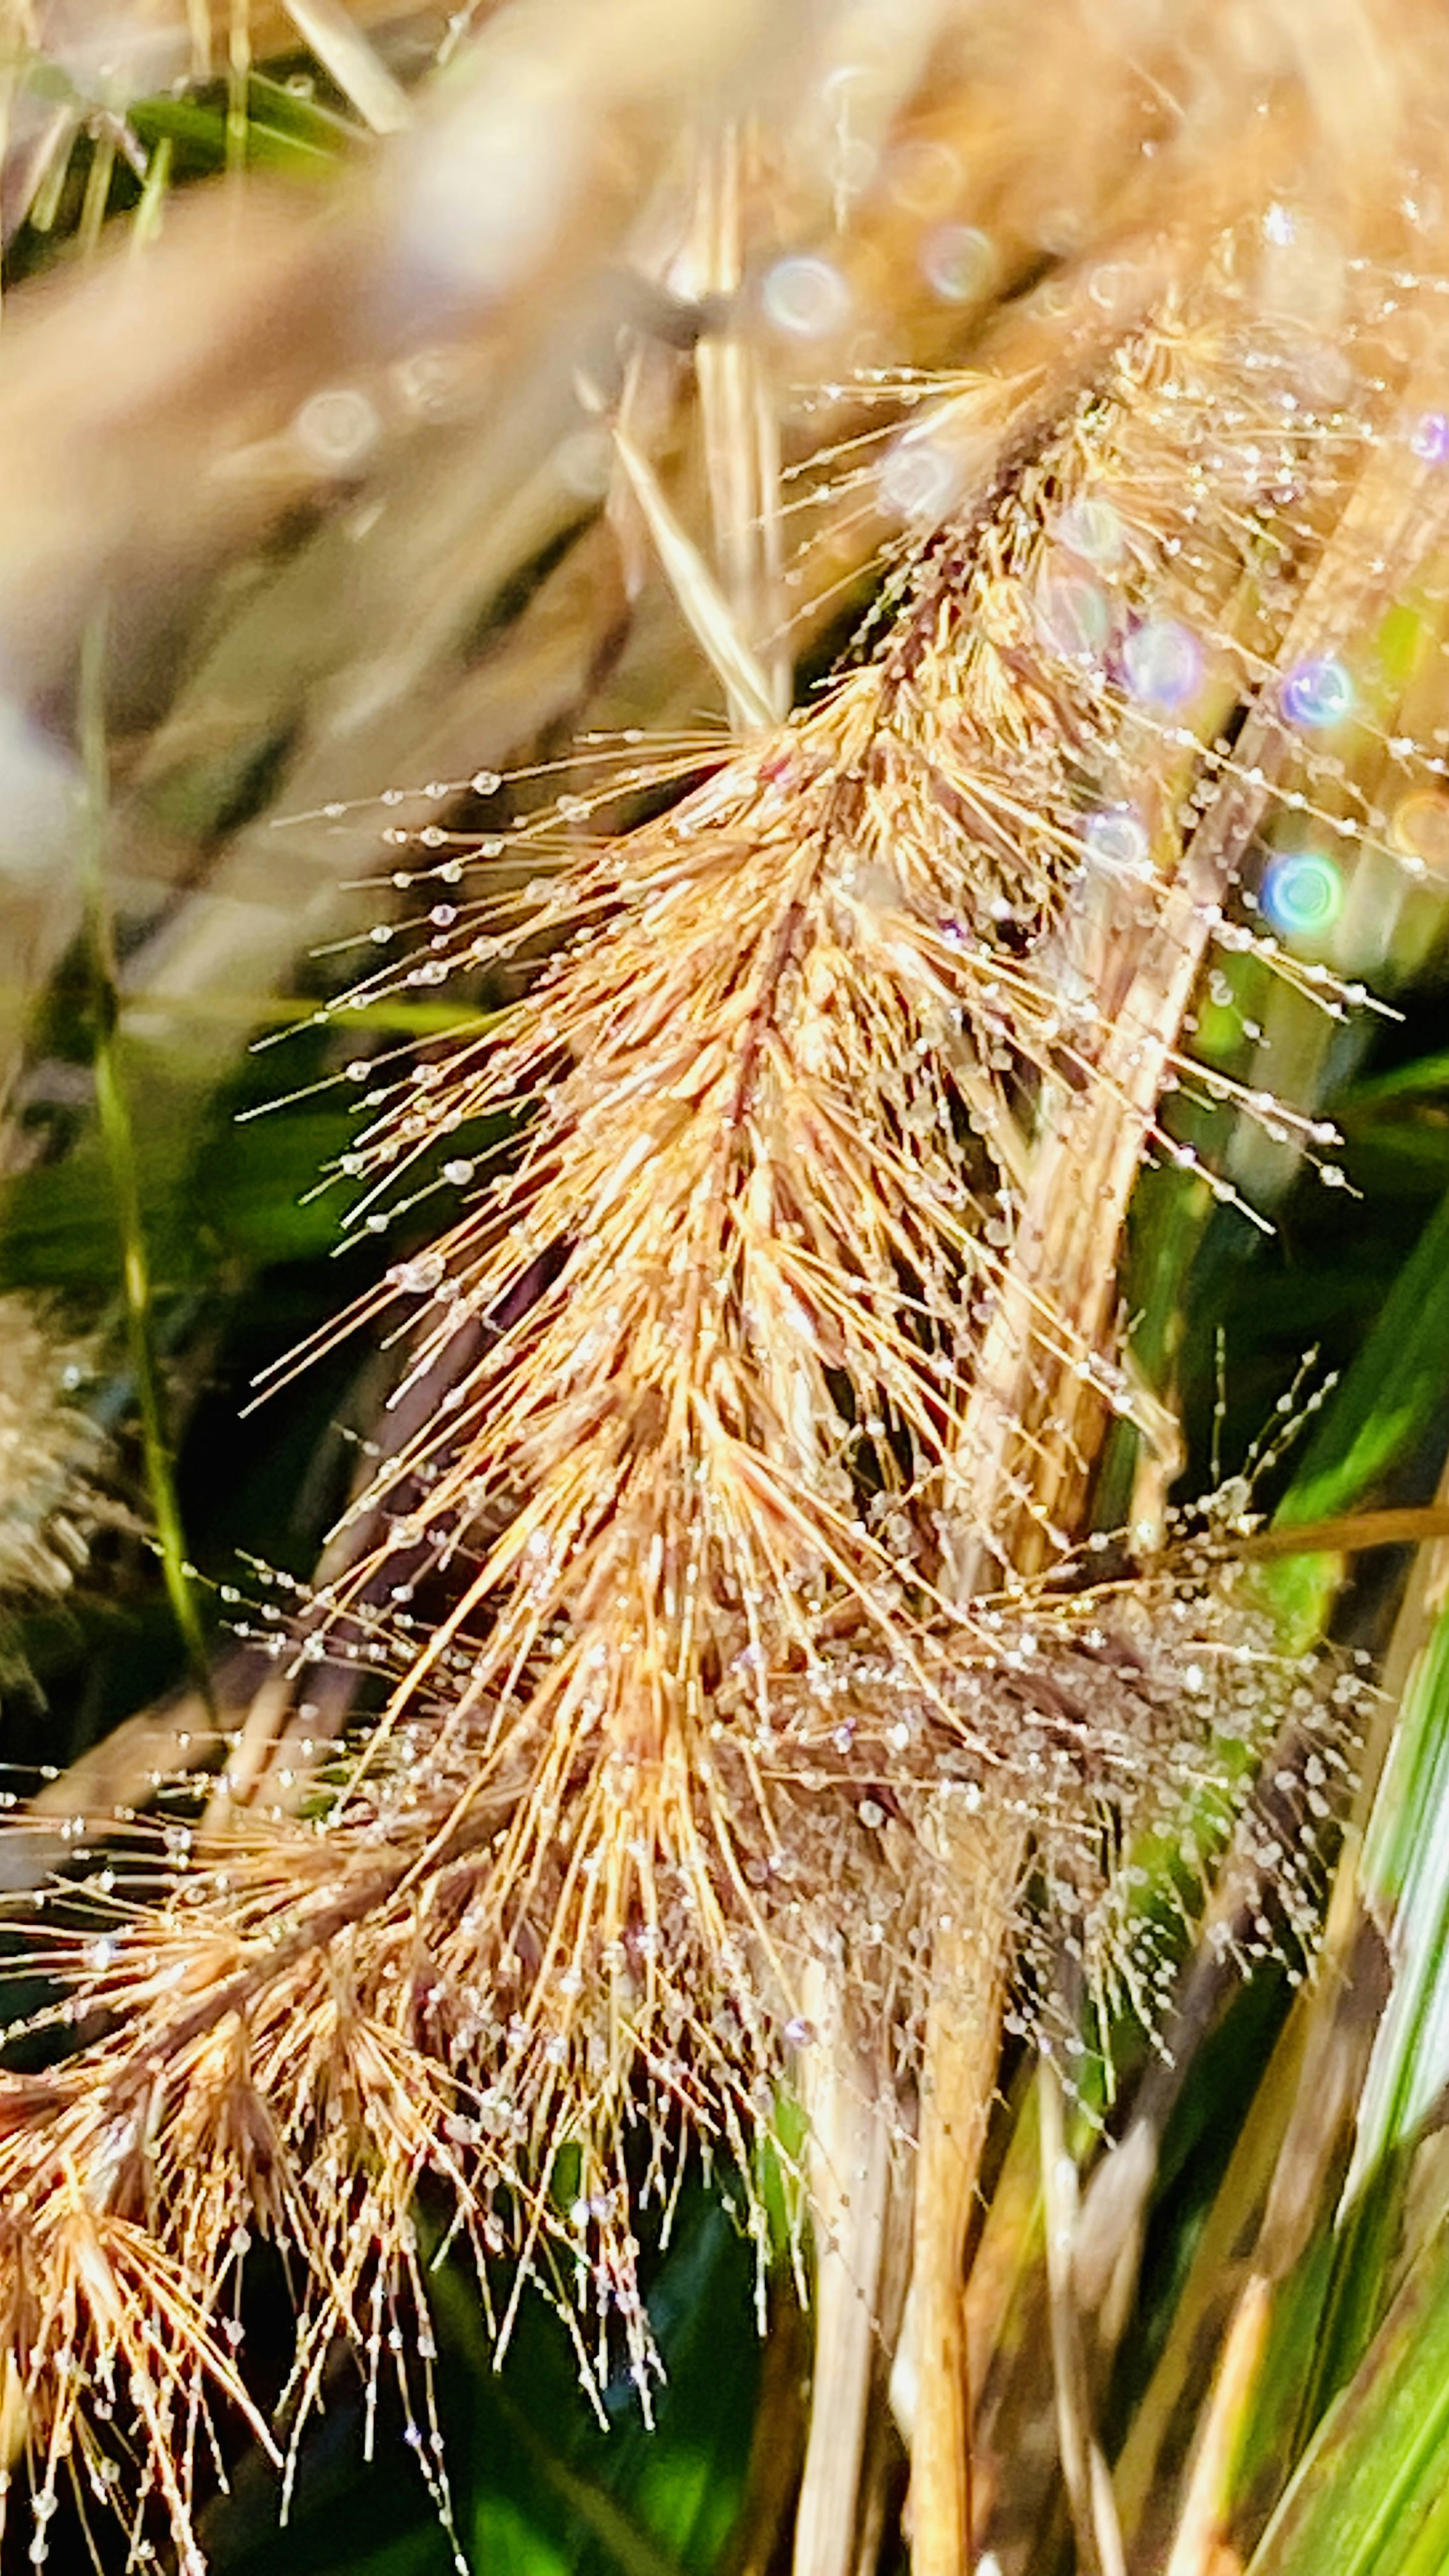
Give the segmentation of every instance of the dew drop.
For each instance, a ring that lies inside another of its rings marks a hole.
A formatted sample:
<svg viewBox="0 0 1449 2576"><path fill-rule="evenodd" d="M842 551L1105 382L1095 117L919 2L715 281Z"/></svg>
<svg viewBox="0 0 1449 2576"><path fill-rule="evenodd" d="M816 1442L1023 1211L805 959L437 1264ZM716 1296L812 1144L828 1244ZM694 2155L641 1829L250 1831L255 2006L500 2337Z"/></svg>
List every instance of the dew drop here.
<svg viewBox="0 0 1449 2576"><path fill-rule="evenodd" d="M557 445L553 458L554 469L567 492L583 502L601 501L607 494L612 480L614 461L612 444L607 431L596 427L586 427L572 433Z"/></svg>
<svg viewBox="0 0 1449 2576"><path fill-rule="evenodd" d="M1088 290L1092 300L1108 316L1126 316L1131 310L1137 294L1137 274L1132 264L1125 262L1102 262L1092 272Z"/></svg>
<svg viewBox="0 0 1449 2576"><path fill-rule="evenodd" d="M396 1265L387 1272L387 1284L404 1293L422 1294L431 1292L444 1277L445 1265L441 1254L431 1253Z"/></svg>
<svg viewBox="0 0 1449 2576"><path fill-rule="evenodd" d="M886 186L889 197L908 212L927 218L944 212L958 196L963 176L960 159L955 151L939 140L916 140L902 145L891 155L886 168Z"/></svg>

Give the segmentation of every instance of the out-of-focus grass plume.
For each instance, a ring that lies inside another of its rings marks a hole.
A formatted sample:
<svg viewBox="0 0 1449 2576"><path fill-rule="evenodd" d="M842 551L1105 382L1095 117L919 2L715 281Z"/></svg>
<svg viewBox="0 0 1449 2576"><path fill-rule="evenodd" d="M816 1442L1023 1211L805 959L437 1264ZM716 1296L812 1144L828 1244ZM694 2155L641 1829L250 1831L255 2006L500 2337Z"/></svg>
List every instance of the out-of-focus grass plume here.
<svg viewBox="0 0 1449 2576"><path fill-rule="evenodd" d="M23 1296L0 1298L0 1596L66 1590L85 1562L88 1538L108 1515L96 1483L100 1443L96 1427L74 1399L94 1367L93 1355L50 1332Z"/></svg>

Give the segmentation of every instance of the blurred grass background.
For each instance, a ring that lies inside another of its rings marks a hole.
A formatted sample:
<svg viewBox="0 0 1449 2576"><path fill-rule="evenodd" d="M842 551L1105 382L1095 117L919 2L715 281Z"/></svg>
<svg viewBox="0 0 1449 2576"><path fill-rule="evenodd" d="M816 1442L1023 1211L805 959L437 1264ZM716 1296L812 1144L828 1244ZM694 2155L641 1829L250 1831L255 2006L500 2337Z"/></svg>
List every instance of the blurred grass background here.
<svg viewBox="0 0 1449 2576"><path fill-rule="evenodd" d="M6 317L0 348L0 639L9 820L0 827L1 1290L23 1292L85 1356L71 1383L107 1437L115 1514L66 1594L5 1609L4 1761L65 1776L148 1710L193 1706L184 1600L226 1717L256 1678L231 1629L243 1567L310 1573L389 1385L387 1357L345 1344L251 1413L250 1384L409 1244L362 1235L338 1262L338 1191L317 1181L347 1150L369 1062L452 1006L385 1004L339 1030L308 1015L392 926L388 828L494 829L546 791L508 775L560 760L580 730L719 726L720 694L619 490L586 397L635 325L625 391L687 527L722 526L691 410L705 258L642 317L629 265L677 146L670 66L641 63L661 13L552 14L578 51L568 105L575 194L506 276L451 260L449 152L505 150L499 187L525 195L558 98L502 45L474 132L469 50L488 13L317 6L7 12ZM1285 1632L1311 1639L1327 1616L1385 1675L1313 1985L1269 1960L1246 1982L1188 1963L1170 2062L1124 2023L1111 2107L1067 2122L1084 2194L1078 2244L1092 2381L1133 2571L1197 2576L1428 2576L1448 2564L1449 1628L1437 1549L1335 1565L1297 1560L1275 1576ZM1304 1519L1433 1497L1449 1442L1449 1071L1442 915L1405 917L1361 967L1398 1013L1337 1031L1306 1087L1343 1130L1345 1192L1284 1161L1269 1238L1169 1168L1140 1185L1124 1286L1142 1365L1182 1414L1188 1493L1239 1469L1305 1365L1317 1410L1259 1487L1258 1507ZM457 2542L476 2576L761 2576L785 2566L808 2401L808 2330L782 2260L758 2321L754 2253L725 2181L694 2172L649 2267L650 2310L667 2372L650 2430L624 2387L594 2420L561 2319L531 2295L500 2376L470 2287L441 2268L433 2323ZM999 2576L1047 2576L1070 2565L1046 2347L1038 2083L1024 2048L1003 2070L991 2199L968 2292L981 2528ZM979 278L932 298L902 248L909 196L862 224L849 346L772 348L787 457L799 464L870 425L862 369L951 364L1029 259L946 171L961 95L923 88L904 24L897 98L931 218L983 243ZM362 2396L340 2365L325 2421L307 2440L287 2529L260 2457L240 2456L204 2534L215 2568L292 2576L432 2576L453 2554L397 2420L362 2462ZM878 522L850 506L798 560L790 654L808 673L868 598ZM787 41L744 12L674 12L692 79L804 81ZM104 780L90 782L102 867L88 890L77 820L86 731L73 676L80 636L105 602ZM861 2567L904 2568L904 2451L881 2404ZM247 2330L283 2366L284 2285L261 2274ZM420 335L388 229L426 220ZM809 239L810 188L772 206L784 239ZM1210 1112L1199 1140L1226 1159L1255 1149ZM169 1565L153 1538L171 1495L178 1534Z"/></svg>

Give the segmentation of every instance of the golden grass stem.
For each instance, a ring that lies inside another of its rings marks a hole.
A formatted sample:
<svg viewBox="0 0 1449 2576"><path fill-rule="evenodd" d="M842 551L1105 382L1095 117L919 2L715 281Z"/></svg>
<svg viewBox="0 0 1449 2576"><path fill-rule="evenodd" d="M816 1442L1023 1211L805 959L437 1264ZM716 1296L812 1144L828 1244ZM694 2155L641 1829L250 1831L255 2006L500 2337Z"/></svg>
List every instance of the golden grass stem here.
<svg viewBox="0 0 1449 2576"><path fill-rule="evenodd" d="M805 1991L816 2036L808 2053L803 2099L810 2127L807 2152L815 2253L815 2352L809 2427L795 2528L792 2576L850 2576L855 2564L859 2489L877 2330L878 2305L890 2195L889 2127L871 2061L854 2029L840 1980L823 1964L811 1971Z"/></svg>
<svg viewBox="0 0 1449 2576"><path fill-rule="evenodd" d="M1238 2564L1228 2550L1228 2514L1234 2462L1252 2409L1266 2347L1272 2311L1272 2283L1254 2271L1240 2294L1198 2435L1192 2468L1164 2576L1219 2576L1224 2567Z"/></svg>
<svg viewBox="0 0 1449 2576"><path fill-rule="evenodd" d="M1060 2463L1076 2540L1080 2576L1126 2576L1126 2564L1110 2474L1093 2426L1088 2371L1072 2277L1072 2258L1078 2206L1077 2168L1067 2144L1061 2079L1051 2059L1044 2054L1040 2066L1040 2132L1050 2327Z"/></svg>
<svg viewBox="0 0 1449 2576"><path fill-rule="evenodd" d="M970 2576L972 2525L970 2397L964 2302L964 2259L1000 2051L1002 2014L1009 1983L1016 1895L1025 1856L1025 1835L1019 1818L997 1816L990 1808L975 1816L948 1810L941 1829L941 1919L935 1937L919 2118L916 2185L916 2249L912 2294L917 2393L912 2433L909 2517L913 2576Z"/></svg>

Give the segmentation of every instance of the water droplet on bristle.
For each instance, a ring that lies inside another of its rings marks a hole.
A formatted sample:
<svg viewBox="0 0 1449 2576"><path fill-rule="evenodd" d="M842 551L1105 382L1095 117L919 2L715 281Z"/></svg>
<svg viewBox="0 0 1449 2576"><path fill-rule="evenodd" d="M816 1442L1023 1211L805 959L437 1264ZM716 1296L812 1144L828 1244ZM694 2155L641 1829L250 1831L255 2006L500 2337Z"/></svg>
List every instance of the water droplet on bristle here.
<svg viewBox="0 0 1449 2576"><path fill-rule="evenodd" d="M607 495L612 480L614 464L614 451L608 432L594 425L575 431L560 441L553 452L553 465L559 479L568 492L582 501L599 501Z"/></svg>
<svg viewBox="0 0 1449 2576"><path fill-rule="evenodd" d="M440 1254L433 1253L396 1265L387 1274L387 1283L404 1293L427 1294L440 1284L446 1267Z"/></svg>

